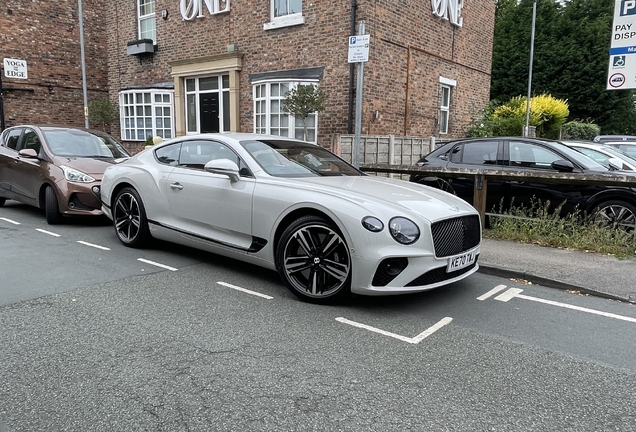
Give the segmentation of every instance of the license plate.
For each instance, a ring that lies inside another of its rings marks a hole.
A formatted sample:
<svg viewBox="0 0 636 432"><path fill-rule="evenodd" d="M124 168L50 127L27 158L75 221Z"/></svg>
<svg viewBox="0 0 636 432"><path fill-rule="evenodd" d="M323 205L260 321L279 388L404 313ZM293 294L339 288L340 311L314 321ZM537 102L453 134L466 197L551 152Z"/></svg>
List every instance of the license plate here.
<svg viewBox="0 0 636 432"><path fill-rule="evenodd" d="M470 252L448 258L447 273L449 273L469 266L475 263L475 251Z"/></svg>

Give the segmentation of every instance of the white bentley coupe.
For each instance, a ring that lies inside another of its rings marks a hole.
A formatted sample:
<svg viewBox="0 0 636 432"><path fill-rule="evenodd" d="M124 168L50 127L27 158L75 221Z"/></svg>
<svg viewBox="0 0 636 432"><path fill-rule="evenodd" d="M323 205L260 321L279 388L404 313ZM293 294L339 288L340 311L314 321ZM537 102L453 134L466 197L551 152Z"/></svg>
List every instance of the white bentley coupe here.
<svg viewBox="0 0 636 432"><path fill-rule="evenodd" d="M383 295L424 291L463 279L477 270L481 239L481 225L478 213L467 202L443 191L417 184L365 174L326 149L314 144L280 137L251 134L203 134L177 138L149 148L126 161L105 169L101 187L102 210L113 222L118 239L128 247L141 247L153 238L190 246L276 270L288 288L303 300L320 303L331 302L348 294Z"/></svg>

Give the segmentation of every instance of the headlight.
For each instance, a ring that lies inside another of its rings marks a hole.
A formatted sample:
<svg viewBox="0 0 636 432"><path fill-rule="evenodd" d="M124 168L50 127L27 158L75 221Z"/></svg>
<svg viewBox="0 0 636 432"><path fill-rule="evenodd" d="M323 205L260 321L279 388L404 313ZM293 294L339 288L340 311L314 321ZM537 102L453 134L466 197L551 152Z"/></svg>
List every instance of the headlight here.
<svg viewBox="0 0 636 432"><path fill-rule="evenodd" d="M74 182L83 183L90 183L96 180L92 177L75 169L65 166L61 165L60 167L64 173L66 180Z"/></svg>
<svg viewBox="0 0 636 432"><path fill-rule="evenodd" d="M420 233L419 229L415 223L408 219L401 217L394 217L389 222L389 230L393 238L398 242L406 245L411 244L418 240Z"/></svg>
<svg viewBox="0 0 636 432"><path fill-rule="evenodd" d="M371 216L367 216L362 219L362 223L363 227L372 232L381 232L384 227L382 221L375 217Z"/></svg>

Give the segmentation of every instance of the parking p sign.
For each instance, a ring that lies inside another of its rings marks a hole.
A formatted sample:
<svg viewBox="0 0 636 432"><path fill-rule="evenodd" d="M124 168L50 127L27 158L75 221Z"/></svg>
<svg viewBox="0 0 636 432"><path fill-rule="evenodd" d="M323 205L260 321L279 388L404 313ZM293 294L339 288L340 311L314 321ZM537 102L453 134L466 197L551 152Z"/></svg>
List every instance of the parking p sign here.
<svg viewBox="0 0 636 432"><path fill-rule="evenodd" d="M369 58L369 42L370 38L369 35L358 35L354 36L350 36L349 41L348 62L350 63L367 62Z"/></svg>

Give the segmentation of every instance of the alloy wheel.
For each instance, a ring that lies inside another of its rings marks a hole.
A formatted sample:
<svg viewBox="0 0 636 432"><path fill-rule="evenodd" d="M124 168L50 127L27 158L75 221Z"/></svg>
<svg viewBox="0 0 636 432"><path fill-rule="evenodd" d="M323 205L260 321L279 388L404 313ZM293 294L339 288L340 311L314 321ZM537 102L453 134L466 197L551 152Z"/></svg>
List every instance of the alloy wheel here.
<svg viewBox="0 0 636 432"><path fill-rule="evenodd" d="M595 221L605 228L622 229L628 231L634 230L636 227L636 215L628 208L619 204L613 204L605 206L599 208L595 215Z"/></svg>
<svg viewBox="0 0 636 432"><path fill-rule="evenodd" d="M139 234L141 226L141 215L139 203L135 197L130 193L126 192L119 195L115 204L114 213L114 221L117 234L123 242L128 243L133 242Z"/></svg>
<svg viewBox="0 0 636 432"><path fill-rule="evenodd" d="M351 266L349 252L346 244L340 235L335 231L327 226L320 224L313 224L300 227L289 237L284 249L284 259L283 266L288 280L293 287L302 294L314 298L325 298L335 294L347 283Z"/></svg>

